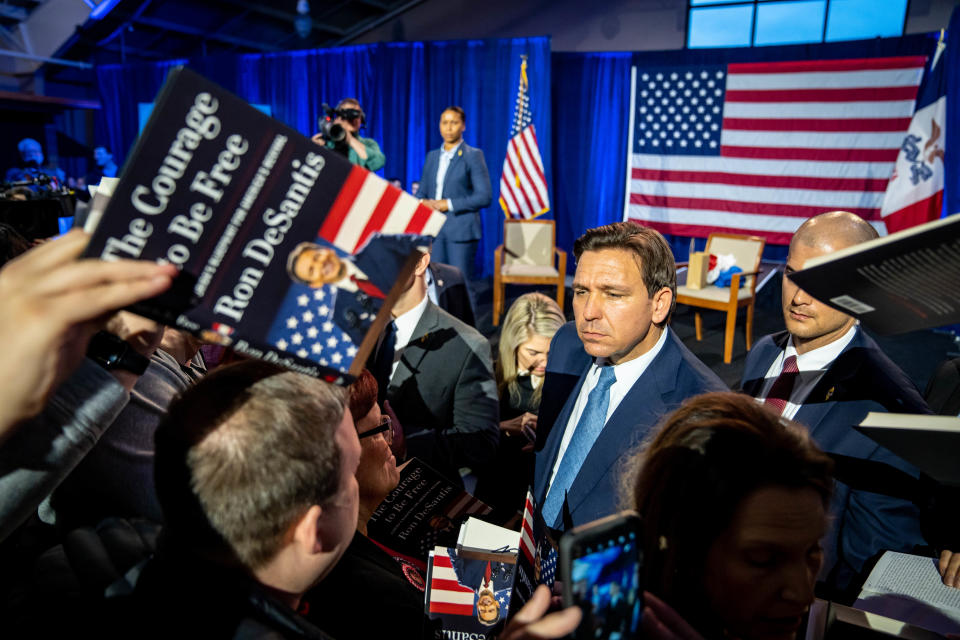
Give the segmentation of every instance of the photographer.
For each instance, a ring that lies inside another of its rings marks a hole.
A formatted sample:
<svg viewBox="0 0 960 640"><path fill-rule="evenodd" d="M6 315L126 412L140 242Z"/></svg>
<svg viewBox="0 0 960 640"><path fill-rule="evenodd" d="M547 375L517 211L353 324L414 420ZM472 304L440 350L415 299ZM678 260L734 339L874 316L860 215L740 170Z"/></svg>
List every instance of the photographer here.
<svg viewBox="0 0 960 640"><path fill-rule="evenodd" d="M336 118L332 121L332 125L341 125L346 136L339 142L326 139L322 132L316 134L311 138L314 142L345 154L349 161L371 171L375 171L383 167L385 163L385 157L378 144L375 140L359 136L358 131L365 123L365 115L358 101L353 98L344 98L336 107L335 111Z"/></svg>

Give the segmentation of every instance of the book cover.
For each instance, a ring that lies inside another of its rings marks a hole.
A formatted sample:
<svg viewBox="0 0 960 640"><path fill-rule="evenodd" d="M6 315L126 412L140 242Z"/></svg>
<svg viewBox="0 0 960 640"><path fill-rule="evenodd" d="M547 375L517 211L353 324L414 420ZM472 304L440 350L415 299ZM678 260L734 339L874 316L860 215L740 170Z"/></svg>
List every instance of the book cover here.
<svg viewBox="0 0 960 640"><path fill-rule="evenodd" d="M813 297L860 320L868 327L882 334L894 334L960 322L960 225L960 215L948 217L854 246L807 262L803 269L787 276Z"/></svg>
<svg viewBox="0 0 960 640"><path fill-rule="evenodd" d="M426 613L431 620L438 621L443 638L474 638L478 640L495 637L502 629L511 612L511 594L514 584L515 564L497 562L462 556L453 548L437 546L431 553L428 577L429 588L426 601Z"/></svg>
<svg viewBox="0 0 960 640"><path fill-rule="evenodd" d="M398 485L379 505L368 522L368 536L373 540L404 555L424 561L435 546L456 546L460 525L471 515L482 516L492 513L490 507L447 479L420 459L412 458L402 469Z"/></svg>
<svg viewBox="0 0 960 640"><path fill-rule="evenodd" d="M344 382L361 370L420 253L446 219L380 178L258 111L243 100L186 68L171 69L150 119L126 164L85 255L105 259L146 259L174 263L181 271L170 291L131 310L256 357L332 381Z"/></svg>
<svg viewBox="0 0 960 640"><path fill-rule="evenodd" d="M854 428L913 465L939 483L960 488L960 466L956 463L960 455L960 418L951 416L906 414L879 412L871 412Z"/></svg>

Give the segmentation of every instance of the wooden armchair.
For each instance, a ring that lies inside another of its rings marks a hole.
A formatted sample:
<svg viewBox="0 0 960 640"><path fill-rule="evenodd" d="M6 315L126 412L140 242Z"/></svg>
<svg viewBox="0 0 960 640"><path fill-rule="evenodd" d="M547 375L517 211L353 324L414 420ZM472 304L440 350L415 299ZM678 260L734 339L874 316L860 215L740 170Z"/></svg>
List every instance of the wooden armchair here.
<svg viewBox="0 0 960 640"><path fill-rule="evenodd" d="M701 308L726 311L726 320L724 344L723 362L727 364L731 362L737 312L739 308L746 307L746 348L749 352L752 345L753 316L756 281L765 240L759 237L724 233L712 233L708 238L705 251L713 255L733 254L736 259L736 265L744 271L733 276L731 286L724 288L708 285L702 289L690 289L686 285L677 287L677 303ZM702 339L702 322L700 311L695 311L695 331L698 342ZM677 263L681 266L687 263Z"/></svg>
<svg viewBox="0 0 960 640"><path fill-rule="evenodd" d="M494 287L493 296L493 325L497 326L504 311L505 287L506 283L523 284L546 284L557 285L556 301L562 310L564 301L566 265L567 253L555 247L555 224L553 220L520 220L506 219L504 225L504 243L495 249Z"/></svg>

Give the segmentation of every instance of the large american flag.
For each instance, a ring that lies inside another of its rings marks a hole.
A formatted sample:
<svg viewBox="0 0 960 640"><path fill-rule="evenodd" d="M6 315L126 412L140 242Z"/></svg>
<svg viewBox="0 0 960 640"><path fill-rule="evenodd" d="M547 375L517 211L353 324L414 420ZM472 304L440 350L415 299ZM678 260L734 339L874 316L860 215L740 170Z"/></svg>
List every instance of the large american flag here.
<svg viewBox="0 0 960 640"><path fill-rule="evenodd" d="M506 216L519 219L531 219L549 211L550 205L544 168L530 111L527 70L527 56L522 56L520 79L511 133L500 181L500 204Z"/></svg>
<svg viewBox="0 0 960 640"><path fill-rule="evenodd" d="M703 237L716 230L761 235L773 244L785 244L805 218L838 208L859 214L883 232L880 211L886 187L911 117L925 62L924 57L908 57L641 68L632 69L631 151L628 172L624 218L640 221L665 233Z"/></svg>

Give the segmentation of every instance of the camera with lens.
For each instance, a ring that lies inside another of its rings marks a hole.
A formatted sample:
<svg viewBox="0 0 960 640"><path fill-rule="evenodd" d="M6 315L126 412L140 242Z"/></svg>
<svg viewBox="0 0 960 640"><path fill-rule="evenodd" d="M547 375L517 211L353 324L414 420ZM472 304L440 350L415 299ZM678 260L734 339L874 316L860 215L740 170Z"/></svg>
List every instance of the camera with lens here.
<svg viewBox="0 0 960 640"><path fill-rule="evenodd" d="M324 139L338 145L344 142L346 137L346 131L343 126L335 121L338 116L342 118L342 115L330 107L327 103L323 103L322 107L324 114L319 120L319 130ZM348 111L355 111L351 109Z"/></svg>

